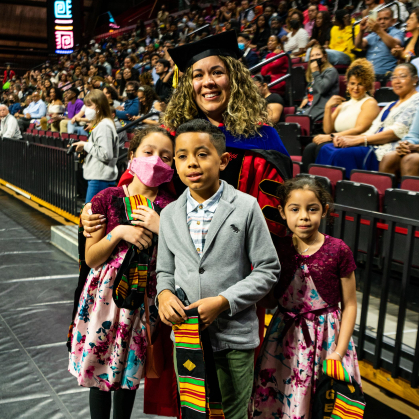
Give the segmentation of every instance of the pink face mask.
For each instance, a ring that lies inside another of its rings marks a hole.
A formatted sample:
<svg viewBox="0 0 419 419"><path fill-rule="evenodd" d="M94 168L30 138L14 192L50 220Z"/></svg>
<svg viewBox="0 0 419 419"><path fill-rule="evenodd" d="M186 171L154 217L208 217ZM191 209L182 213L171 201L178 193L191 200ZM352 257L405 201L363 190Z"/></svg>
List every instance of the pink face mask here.
<svg viewBox="0 0 419 419"><path fill-rule="evenodd" d="M134 158L129 162L128 169L132 175L136 175L141 182L145 185L149 187L156 187L164 183L171 181L174 173L174 170L164 163L159 156L152 156L150 157L142 157Z"/></svg>

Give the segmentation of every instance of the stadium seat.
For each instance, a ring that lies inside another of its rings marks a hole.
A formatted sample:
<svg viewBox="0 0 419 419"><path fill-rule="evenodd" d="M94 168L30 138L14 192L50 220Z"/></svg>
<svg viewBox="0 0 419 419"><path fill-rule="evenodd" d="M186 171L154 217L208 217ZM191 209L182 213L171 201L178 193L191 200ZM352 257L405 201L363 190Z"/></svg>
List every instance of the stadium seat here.
<svg viewBox="0 0 419 419"><path fill-rule="evenodd" d="M46 131L45 135L46 143L47 145L51 146L55 146L55 140L52 134L54 133L51 131Z"/></svg>
<svg viewBox="0 0 419 419"><path fill-rule="evenodd" d="M67 148L68 142L69 142L70 134L66 133L62 133L61 135L61 139L62 143L61 143L63 148Z"/></svg>
<svg viewBox="0 0 419 419"><path fill-rule="evenodd" d="M301 145L299 139L301 133L301 129L299 123L292 123L284 122L286 123L281 122L276 125L276 128L281 139L286 149L290 155L302 155Z"/></svg>
<svg viewBox="0 0 419 419"><path fill-rule="evenodd" d="M374 92L381 88L381 83L377 81L375 81L374 84Z"/></svg>
<svg viewBox="0 0 419 419"><path fill-rule="evenodd" d="M284 118L288 115L296 114L295 113L296 109L295 106L291 106L293 107L284 107L283 110L282 115Z"/></svg>
<svg viewBox="0 0 419 419"><path fill-rule="evenodd" d="M336 182L335 191L335 202L340 205L363 209L375 212L379 210L379 195L376 187L372 185L344 180ZM368 231L369 233L371 219L368 217L362 217L359 233L358 250L361 252L366 253L368 248ZM355 235L355 229L353 223L354 214L348 212L346 216L343 239L348 245L352 245L354 243Z"/></svg>
<svg viewBox="0 0 419 419"><path fill-rule="evenodd" d="M292 63L292 64L296 64L301 63L302 59L301 61L301 57L296 57L291 59Z"/></svg>
<svg viewBox="0 0 419 419"><path fill-rule="evenodd" d="M370 171L353 169L351 173L350 180L356 182L367 184L375 186L379 194L380 202L379 210L381 211L385 193L386 189L393 188L395 187L396 177L392 174Z"/></svg>
<svg viewBox="0 0 419 419"><path fill-rule="evenodd" d="M48 145L48 143L46 135L46 131L42 130L40 130L39 129L38 134L39 141L41 144Z"/></svg>
<svg viewBox="0 0 419 419"><path fill-rule="evenodd" d="M36 128L35 123L30 123L29 125L29 129L35 129Z"/></svg>
<svg viewBox="0 0 419 419"><path fill-rule="evenodd" d="M84 142L88 141L88 137L85 135L79 135L78 137L78 141L86 141Z"/></svg>
<svg viewBox="0 0 419 419"><path fill-rule="evenodd" d="M296 177L308 177L314 179L316 179L323 187L327 192L331 193L332 189L330 180L327 177L323 176L313 175L305 173L299 173L301 174L297 174Z"/></svg>
<svg viewBox="0 0 419 419"><path fill-rule="evenodd" d="M286 89L292 88L293 101L300 103L303 99L305 95L306 87L305 71L304 67L299 64L295 68L294 65L291 74L291 82L286 84ZM288 93L286 93L284 97L288 97Z"/></svg>
<svg viewBox="0 0 419 419"><path fill-rule="evenodd" d="M293 114L291 115L287 115L285 118L285 122L288 123L296 123L300 125L301 131L301 135L306 136L310 136L312 123L311 118L310 116L306 115L297 115Z"/></svg>
<svg viewBox="0 0 419 419"><path fill-rule="evenodd" d="M345 168L326 165L314 164L309 164L309 174L317 175L326 177L331 181L332 191L334 195L336 183L339 181L344 180L346 176L346 172Z"/></svg>
<svg viewBox="0 0 419 419"><path fill-rule="evenodd" d="M347 84L346 77L342 75L339 75L339 95L344 98L346 97Z"/></svg>
<svg viewBox="0 0 419 419"><path fill-rule="evenodd" d="M393 189L389 189L385 191L384 208L384 212L393 215L417 220L419 217L419 192L415 192L407 190ZM399 223L401 224L396 224L396 232L394 239L392 258L395 261L399 263L403 263L406 251L409 245L406 241L407 237L406 224ZM412 263L413 266L418 267L419 265L419 240L416 235L414 242L414 247ZM385 231L384 236L384 240L389 231Z"/></svg>
<svg viewBox="0 0 419 419"><path fill-rule="evenodd" d="M335 69L337 70L339 74L345 74L349 66L347 65L337 64L339 65L334 65Z"/></svg>
<svg viewBox="0 0 419 419"><path fill-rule="evenodd" d="M402 179L400 189L419 192L419 177L413 176L403 176Z"/></svg>
<svg viewBox="0 0 419 419"><path fill-rule="evenodd" d="M377 101L379 103L387 103L399 100L399 97L396 95L391 87L381 87L381 88L375 91L374 97Z"/></svg>
<svg viewBox="0 0 419 419"><path fill-rule="evenodd" d="M290 156L292 161L295 162L293 161L298 162L302 162L302 156L300 156L292 155Z"/></svg>
<svg viewBox="0 0 419 419"><path fill-rule="evenodd" d="M134 137L135 134L132 132L131 133L127 132L127 137L130 142Z"/></svg>
<svg viewBox="0 0 419 419"><path fill-rule="evenodd" d="M293 165L293 177L295 177L301 173L302 162L294 161L292 161Z"/></svg>

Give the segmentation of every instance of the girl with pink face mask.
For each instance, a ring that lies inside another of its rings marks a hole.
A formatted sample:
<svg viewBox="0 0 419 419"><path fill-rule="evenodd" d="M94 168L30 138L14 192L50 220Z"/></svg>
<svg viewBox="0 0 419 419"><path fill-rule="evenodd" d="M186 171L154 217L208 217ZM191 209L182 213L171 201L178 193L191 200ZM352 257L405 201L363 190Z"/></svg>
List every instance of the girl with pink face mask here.
<svg viewBox="0 0 419 419"><path fill-rule="evenodd" d="M159 230L159 212L174 199L161 185L171 181L174 172L172 168L174 149L173 138L164 128L151 127L137 132L130 145L130 162L129 169L134 178L128 186L107 188L93 197L91 209L92 214L103 214L102 224L85 240L85 254L80 254L81 264L79 286L75 295L75 308L68 343L70 353L69 370L77 379L79 385L90 388L90 407L92 419L109 416L111 405L111 392L114 393L114 417L130 418L136 391L143 376L147 343L144 303L149 302L149 323L153 332L157 323L157 310L155 306L157 237ZM127 280L132 281L137 274L140 290L141 270L146 268L146 285L139 308L119 308L119 296L115 297L115 289L119 289L115 280L121 277L121 270L127 273ZM141 269L125 262L134 254L148 254L147 262ZM148 203L134 209L137 202ZM131 275L133 269L137 269L136 274Z"/></svg>

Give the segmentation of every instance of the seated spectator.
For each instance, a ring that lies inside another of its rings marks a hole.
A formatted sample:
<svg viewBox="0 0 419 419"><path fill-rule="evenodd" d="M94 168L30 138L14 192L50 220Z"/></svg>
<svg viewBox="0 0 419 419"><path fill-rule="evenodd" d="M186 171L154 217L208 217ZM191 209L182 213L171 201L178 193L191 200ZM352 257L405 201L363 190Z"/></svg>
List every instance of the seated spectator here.
<svg viewBox="0 0 419 419"><path fill-rule="evenodd" d="M68 75L66 71L63 71L60 76L60 80L58 84L58 88L62 89L65 85L66 88L68 84L69 87L71 87L71 77L69 76Z"/></svg>
<svg viewBox="0 0 419 419"><path fill-rule="evenodd" d="M331 25L330 20L330 15L327 11L317 12L315 23L311 37L309 42L306 47L307 51L306 57L306 61L308 61L310 54L310 50L313 45L318 44L322 45L326 50L329 46L330 40ZM327 55L329 56L329 51Z"/></svg>
<svg viewBox="0 0 419 419"><path fill-rule="evenodd" d="M94 89L98 89L103 90L104 85L105 85L105 79L99 76L94 76L91 81L92 88Z"/></svg>
<svg viewBox="0 0 419 419"><path fill-rule="evenodd" d="M399 45L391 50L392 55L400 61L403 62L409 62L418 57L419 57L419 8L414 9L406 23L406 32L411 34L412 37L406 38L404 42L406 46L404 48Z"/></svg>
<svg viewBox="0 0 419 419"><path fill-rule="evenodd" d="M409 12L408 12L404 3L405 2L394 0L384 0L384 4L394 3L392 2L397 3L390 7L393 12L393 14L395 21L401 20L400 21L405 23L409 16ZM400 17L399 14L399 9L400 11Z"/></svg>
<svg viewBox="0 0 419 419"><path fill-rule="evenodd" d="M106 87L104 87L103 92L107 98L110 106L117 107L119 107L121 104L120 100L119 102L119 97L118 93L114 87L110 85L106 85Z"/></svg>
<svg viewBox="0 0 419 419"><path fill-rule="evenodd" d="M243 59L243 63L247 66L246 67L250 69L259 63L259 58L258 54L251 49L251 43L250 36L246 33L241 33L238 37L237 39L239 47L242 51L244 51L242 59Z"/></svg>
<svg viewBox="0 0 419 419"><path fill-rule="evenodd" d="M277 17L272 17L270 21L271 31L271 35L279 36L277 37L280 39L282 39L282 37L287 35L287 31L282 27L283 25L281 20Z"/></svg>
<svg viewBox="0 0 419 419"><path fill-rule="evenodd" d="M268 39L270 35L270 29L269 24L266 19L264 15L262 15L257 18L256 27L256 31L254 35L251 43L251 47L259 50L261 48L266 46Z"/></svg>
<svg viewBox="0 0 419 419"><path fill-rule="evenodd" d="M332 142L334 137L350 135L358 135L368 130L380 111L376 100L367 93L372 90L375 78L372 64L365 59L358 59L353 62L346 72L347 88L347 92L350 97L349 102L339 96L332 96L326 104L323 119L323 129L325 134L321 134L314 137L312 143L308 144L304 150L302 162L304 172L308 172L309 165L315 162L320 149L326 144Z"/></svg>
<svg viewBox="0 0 419 419"><path fill-rule="evenodd" d="M7 81L11 81L16 75L16 74L11 68L10 64L8 64L6 66L6 70L4 71L3 82L3 86Z"/></svg>
<svg viewBox="0 0 419 419"><path fill-rule="evenodd" d="M9 95L9 113L12 115L14 115L20 112L22 108L18 95L13 93Z"/></svg>
<svg viewBox="0 0 419 419"><path fill-rule="evenodd" d="M261 73L264 76L270 75L272 81L274 81L288 73L288 58L284 56L262 67ZM266 57L266 60L276 55L284 52L282 45L278 37L274 36L270 36L268 42L267 47L269 52ZM272 93L277 93L281 95L285 94L285 89L286 81L282 81L271 89Z"/></svg>
<svg viewBox="0 0 419 419"><path fill-rule="evenodd" d="M119 139L119 146L120 150L125 148L125 143L128 142L127 130L125 130L117 134ZM114 107L110 105L110 109L111 113L115 126L115 127L118 132L118 129L122 128L122 124L116 116L116 111Z"/></svg>
<svg viewBox="0 0 419 419"><path fill-rule="evenodd" d="M285 24L288 17L288 4L286 0L281 0L279 3L277 13L277 17L281 23L281 24Z"/></svg>
<svg viewBox="0 0 419 419"><path fill-rule="evenodd" d="M318 11L318 6L315 4L310 4L307 10L308 12L308 19L307 23L304 24L304 28L307 32L310 37L312 36L313 29L315 25L316 18Z"/></svg>
<svg viewBox="0 0 419 419"><path fill-rule="evenodd" d="M134 67L137 62L137 60L135 56L134 55L130 55L124 58L124 69L128 69L131 70L132 80L134 81L138 81L139 79L139 71L136 69Z"/></svg>
<svg viewBox="0 0 419 419"><path fill-rule="evenodd" d="M366 17L369 16L370 12L374 10L378 7L380 7L380 0L364 0L364 1L366 8L361 11L361 15L362 17ZM361 1L359 4L359 7L362 7L363 3Z"/></svg>
<svg viewBox="0 0 419 419"><path fill-rule="evenodd" d="M353 51L355 47L353 41L351 19L350 13L345 9L336 11L335 20L335 26L332 27L330 33L330 40L329 47L327 50L329 61L334 65L348 65L356 58ZM359 26L355 26L355 35L359 30Z"/></svg>
<svg viewBox="0 0 419 419"><path fill-rule="evenodd" d="M67 129L68 133L71 134L84 135L88 136L87 127L87 126L90 121L85 115L85 106L83 105L79 113L78 113L68 122Z"/></svg>
<svg viewBox="0 0 419 419"><path fill-rule="evenodd" d="M9 113L9 110L6 105L0 105L0 138L21 139L22 137L18 123L15 117Z"/></svg>
<svg viewBox="0 0 419 419"><path fill-rule="evenodd" d="M307 93L300 106L300 113L311 116L311 118L315 121L323 117L326 104L331 97L339 93L339 76L337 71L330 63L325 49L320 45L316 45L311 48L310 61L306 73L306 79L308 83L306 91Z"/></svg>
<svg viewBox="0 0 419 419"><path fill-rule="evenodd" d="M271 83L271 76L256 75L253 79L261 95L265 100L267 104L267 108L270 122L274 125L278 123L282 115L284 104L282 97L276 93L271 93L268 84Z"/></svg>
<svg viewBox="0 0 419 419"><path fill-rule="evenodd" d="M50 100L47 110L46 116L41 118L40 122L42 129L47 130L50 125L51 130L55 132L59 131L59 127L62 116L65 110L64 105L62 101L62 91L58 88L51 87L48 93L48 96Z"/></svg>
<svg viewBox="0 0 419 419"><path fill-rule="evenodd" d="M75 86L65 92L66 100L68 101L67 108L67 118L60 121L60 133L68 133L68 125L71 121L81 110L83 106L83 101L78 98L80 92Z"/></svg>
<svg viewBox="0 0 419 419"><path fill-rule="evenodd" d="M137 95L138 90L139 86L139 83L134 81L129 81L126 85L126 94L127 100L120 105L116 109L116 116L121 120L128 121L130 118L139 114L139 101Z"/></svg>
<svg viewBox="0 0 419 419"><path fill-rule="evenodd" d="M409 63L397 65L393 73L392 82L393 91L398 95L399 100L391 103L383 109L367 131L359 135L339 136L334 138L333 144L326 144L319 152L316 163L345 167L348 176L352 169L361 169L378 171L379 163L387 153L396 150L400 140L408 133L419 104L419 95L416 91L416 85L418 81L418 75L416 67Z"/></svg>
<svg viewBox="0 0 419 419"><path fill-rule="evenodd" d="M403 33L399 30L392 26L394 22L392 9L387 8L378 12L377 17L377 21L369 17L363 18L360 24L360 30L355 40L355 47L366 50L366 56L367 60L373 63L377 81L386 82L387 78L386 73L393 71L397 63L397 59L391 54L391 50L399 46L403 46ZM367 37L363 37L367 27L371 33Z"/></svg>
<svg viewBox="0 0 419 419"><path fill-rule="evenodd" d="M292 56L299 56L303 54L307 45L309 40L309 36L307 32L303 27L303 14L298 10L294 10L290 15L287 21L287 27L291 30L282 40L285 52L291 53Z"/></svg>
<svg viewBox="0 0 419 419"><path fill-rule="evenodd" d="M133 120L138 119L143 116L149 113L154 112L159 113L150 117L141 122L141 125L137 128L144 128L153 125L158 126L159 124L160 113L163 111L161 102L160 104L160 99L155 92L152 87L148 86L144 86L139 89L138 93L138 97L141 104L141 115L135 116L131 118Z"/></svg>
<svg viewBox="0 0 419 419"><path fill-rule="evenodd" d="M123 77L119 86L119 90L118 92L121 97L126 97L126 91L125 93L126 87L128 82L135 81L133 82L137 82L139 81L135 80L130 69L129 68L125 68L122 73L123 75ZM122 72L118 72L117 75L121 73Z"/></svg>
<svg viewBox="0 0 419 419"><path fill-rule="evenodd" d="M320 0L310 0L309 5L309 6L303 13L303 23L304 25L309 22L310 19L309 14L309 9L311 5L312 5L316 6L318 11L328 11L328 7L323 5L324 4L320 4Z"/></svg>
<svg viewBox="0 0 419 419"><path fill-rule="evenodd" d="M155 90L157 94L162 100L162 101L166 101L170 98L172 90L173 70L170 65L170 61L163 59L159 59L156 65L156 73L159 77L159 79L155 85Z"/></svg>
<svg viewBox="0 0 419 419"><path fill-rule="evenodd" d="M19 127L23 133L26 131L32 121L39 120L46 115L46 104L40 99L40 95L39 91L34 91L31 97L32 101L29 106L23 109L23 114L17 114L18 121Z"/></svg>
<svg viewBox="0 0 419 419"><path fill-rule="evenodd" d="M247 0L243 0L241 1L241 5L237 10L237 17L240 23L243 24L242 22L246 22L247 23L252 22L255 17L255 14L253 10L249 10L249 1Z"/></svg>

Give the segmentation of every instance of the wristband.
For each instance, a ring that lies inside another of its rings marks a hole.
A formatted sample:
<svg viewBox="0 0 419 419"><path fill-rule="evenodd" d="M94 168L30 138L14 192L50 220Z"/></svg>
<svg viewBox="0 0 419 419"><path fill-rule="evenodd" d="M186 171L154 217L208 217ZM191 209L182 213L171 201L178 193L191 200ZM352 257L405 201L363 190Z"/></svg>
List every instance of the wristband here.
<svg viewBox="0 0 419 419"><path fill-rule="evenodd" d="M342 361L343 359L343 358L341 354L339 352L335 351L333 352L337 354L338 354L341 359Z"/></svg>
<svg viewBox="0 0 419 419"><path fill-rule="evenodd" d="M367 136L364 136L364 146L367 147L368 147L368 143Z"/></svg>

